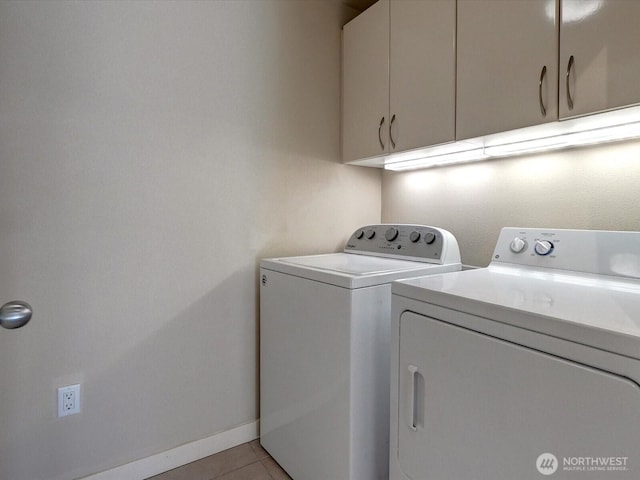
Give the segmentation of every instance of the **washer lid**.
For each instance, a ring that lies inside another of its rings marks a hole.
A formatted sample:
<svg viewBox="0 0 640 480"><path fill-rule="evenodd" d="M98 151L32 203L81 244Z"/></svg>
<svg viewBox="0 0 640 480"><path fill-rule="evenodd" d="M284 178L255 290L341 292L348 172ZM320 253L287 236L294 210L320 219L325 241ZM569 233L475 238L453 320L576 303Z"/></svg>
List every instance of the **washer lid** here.
<svg viewBox="0 0 640 480"><path fill-rule="evenodd" d="M393 294L458 311L475 315L627 356L640 359L640 281L603 275L583 274L560 270L527 268L497 265L492 265L487 268L453 273L448 275L412 279L394 283L392 287Z"/></svg>
<svg viewBox="0 0 640 480"><path fill-rule="evenodd" d="M413 262L400 260L358 255L339 254L331 254L312 256L292 257L279 259L283 262L294 265L331 271L352 275L366 275L381 274L401 270L414 269L420 266Z"/></svg>
<svg viewBox="0 0 640 480"><path fill-rule="evenodd" d="M358 288L388 283L403 278L460 270L460 264L440 265L357 254L339 253L319 255L279 258L262 260L259 266L263 268L327 283L346 288Z"/></svg>

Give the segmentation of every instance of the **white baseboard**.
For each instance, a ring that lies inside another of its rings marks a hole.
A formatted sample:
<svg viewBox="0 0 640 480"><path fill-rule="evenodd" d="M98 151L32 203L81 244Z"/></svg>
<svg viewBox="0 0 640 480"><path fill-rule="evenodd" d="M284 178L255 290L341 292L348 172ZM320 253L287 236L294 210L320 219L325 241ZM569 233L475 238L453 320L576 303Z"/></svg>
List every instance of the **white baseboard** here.
<svg viewBox="0 0 640 480"><path fill-rule="evenodd" d="M258 438L258 420L214 435L204 439L185 444L170 450L123 465L110 470L84 477L84 480L143 480L147 478L181 466L227 449Z"/></svg>

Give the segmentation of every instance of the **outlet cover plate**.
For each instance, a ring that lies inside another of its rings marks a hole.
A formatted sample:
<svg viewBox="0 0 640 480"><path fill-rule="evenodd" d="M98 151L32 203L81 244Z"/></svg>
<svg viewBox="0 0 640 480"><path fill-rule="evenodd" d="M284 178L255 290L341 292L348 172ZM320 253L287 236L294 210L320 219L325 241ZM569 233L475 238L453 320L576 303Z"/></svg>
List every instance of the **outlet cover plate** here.
<svg viewBox="0 0 640 480"><path fill-rule="evenodd" d="M79 413L80 411L80 384L72 385L58 388L58 417L62 417Z"/></svg>

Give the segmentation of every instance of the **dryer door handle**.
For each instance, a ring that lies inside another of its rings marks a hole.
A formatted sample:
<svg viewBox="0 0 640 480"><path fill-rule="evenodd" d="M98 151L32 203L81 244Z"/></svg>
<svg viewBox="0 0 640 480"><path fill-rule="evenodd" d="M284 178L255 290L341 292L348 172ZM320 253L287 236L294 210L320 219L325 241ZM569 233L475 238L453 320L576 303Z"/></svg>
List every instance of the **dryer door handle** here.
<svg viewBox="0 0 640 480"><path fill-rule="evenodd" d="M409 408L409 427L412 431L416 432L421 425L420 419L421 417L419 410L422 403L420 396L421 397L422 388L420 388L420 381L422 377L418 370L417 366L408 364L408 369L410 376Z"/></svg>

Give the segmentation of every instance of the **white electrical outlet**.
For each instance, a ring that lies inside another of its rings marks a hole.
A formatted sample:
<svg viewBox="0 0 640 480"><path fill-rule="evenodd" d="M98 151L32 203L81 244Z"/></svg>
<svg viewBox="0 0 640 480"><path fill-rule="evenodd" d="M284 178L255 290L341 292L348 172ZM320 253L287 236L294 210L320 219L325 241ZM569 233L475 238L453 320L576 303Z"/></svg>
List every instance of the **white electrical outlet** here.
<svg viewBox="0 0 640 480"><path fill-rule="evenodd" d="M58 417L76 414L80 412L80 384L68 386L58 388Z"/></svg>

